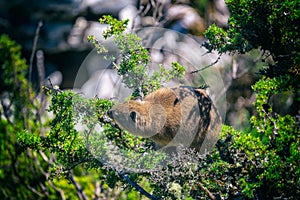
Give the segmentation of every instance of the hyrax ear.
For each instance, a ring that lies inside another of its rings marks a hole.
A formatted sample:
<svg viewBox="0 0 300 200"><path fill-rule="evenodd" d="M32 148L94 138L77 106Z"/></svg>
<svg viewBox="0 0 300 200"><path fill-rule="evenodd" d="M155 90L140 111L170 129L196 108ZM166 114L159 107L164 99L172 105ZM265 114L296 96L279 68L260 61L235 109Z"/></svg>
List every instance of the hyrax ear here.
<svg viewBox="0 0 300 200"><path fill-rule="evenodd" d="M134 111L130 112L130 115L129 115L133 122L136 123L137 117L137 113Z"/></svg>

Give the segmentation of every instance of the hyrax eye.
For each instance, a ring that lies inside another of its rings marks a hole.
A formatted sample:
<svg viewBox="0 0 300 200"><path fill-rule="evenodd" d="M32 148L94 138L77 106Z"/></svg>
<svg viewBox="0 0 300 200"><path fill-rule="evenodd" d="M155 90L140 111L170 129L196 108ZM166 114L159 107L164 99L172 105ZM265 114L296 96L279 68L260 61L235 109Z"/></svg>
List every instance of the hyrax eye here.
<svg viewBox="0 0 300 200"><path fill-rule="evenodd" d="M178 102L179 104L179 99L177 98L175 99L173 105L174 103L174 107Z"/></svg>
<svg viewBox="0 0 300 200"><path fill-rule="evenodd" d="M135 124L136 122L137 115L135 111L133 111L130 113L130 117Z"/></svg>

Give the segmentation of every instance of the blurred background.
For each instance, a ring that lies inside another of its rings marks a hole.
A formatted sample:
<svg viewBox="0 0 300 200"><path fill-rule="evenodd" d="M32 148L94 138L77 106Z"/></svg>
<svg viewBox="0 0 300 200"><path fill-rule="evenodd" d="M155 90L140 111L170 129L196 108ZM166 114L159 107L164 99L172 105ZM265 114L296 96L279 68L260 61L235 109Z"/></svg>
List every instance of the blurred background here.
<svg viewBox="0 0 300 200"><path fill-rule="evenodd" d="M32 79L33 83L38 83L38 73L37 66L41 60L45 69L45 80L50 76L53 83L59 85L63 89L73 89L77 74L83 62L93 49L92 45L87 42L87 35L99 36L106 26L99 23L98 19L104 15L111 15L119 19L130 19L129 28L138 29L148 27L157 27L170 29L190 37L201 46L205 39L203 32L213 23L225 29L230 13L223 0L108 0L28 0L0 0L0 34L5 33L22 45L23 56L29 61L33 48L37 29L40 24L36 48L37 52L33 61L33 68ZM252 104L255 98L250 86L259 78L256 73L262 66L260 59L260 52L252 52L247 55L223 55L214 66L220 73L225 86L223 92L227 94L222 104L226 104L226 114L225 123L231 125L240 130L250 129L249 118L254 112ZM95 71L88 70L81 73L84 78L79 88L90 81ZM190 45L177 47L183 49L187 55L192 54L194 50ZM214 59L207 57L207 63L213 63ZM282 113L286 112L282 106ZM213 58L218 59L214 54Z"/></svg>

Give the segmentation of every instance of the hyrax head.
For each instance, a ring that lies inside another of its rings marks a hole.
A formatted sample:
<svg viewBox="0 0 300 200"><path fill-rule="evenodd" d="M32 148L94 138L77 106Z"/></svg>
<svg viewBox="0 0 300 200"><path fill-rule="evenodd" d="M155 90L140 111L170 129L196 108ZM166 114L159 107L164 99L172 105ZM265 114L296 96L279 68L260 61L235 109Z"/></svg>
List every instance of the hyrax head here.
<svg viewBox="0 0 300 200"><path fill-rule="evenodd" d="M167 117L164 108L159 104L154 104L148 101L134 100L130 100L123 103L116 105L112 109L108 111L108 115L122 128L137 136L141 136L147 138L151 137L159 132L164 126Z"/></svg>

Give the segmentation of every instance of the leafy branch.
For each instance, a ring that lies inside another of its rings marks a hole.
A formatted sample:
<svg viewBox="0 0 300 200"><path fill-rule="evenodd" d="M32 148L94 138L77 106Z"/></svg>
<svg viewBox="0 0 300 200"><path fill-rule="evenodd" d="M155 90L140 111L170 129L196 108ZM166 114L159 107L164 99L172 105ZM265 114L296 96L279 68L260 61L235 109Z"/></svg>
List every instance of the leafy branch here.
<svg viewBox="0 0 300 200"><path fill-rule="evenodd" d="M124 33L126 27L128 22L127 20L119 21L115 19L110 16L104 16L100 20L99 19L100 23L106 23L109 27L104 31L103 35L106 40L110 37L113 37L113 42L116 44L120 51L120 62L118 63L114 62L115 58L111 58L113 62L114 68L117 72L125 86L133 90L133 96L139 96L143 98L146 94L155 90L156 90L162 86L162 83L170 81L172 79L179 78L179 79L184 77L185 71L184 67L177 63L172 63L171 69L168 70L161 66L159 66L159 71L154 71L151 76L151 69L149 68L149 64L151 60L150 56L147 50L143 47L141 39L137 35L133 33ZM103 43L98 40L93 36L89 36L88 41L92 43L95 47L99 53L108 53L108 51L105 47Z"/></svg>

